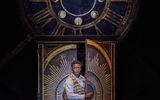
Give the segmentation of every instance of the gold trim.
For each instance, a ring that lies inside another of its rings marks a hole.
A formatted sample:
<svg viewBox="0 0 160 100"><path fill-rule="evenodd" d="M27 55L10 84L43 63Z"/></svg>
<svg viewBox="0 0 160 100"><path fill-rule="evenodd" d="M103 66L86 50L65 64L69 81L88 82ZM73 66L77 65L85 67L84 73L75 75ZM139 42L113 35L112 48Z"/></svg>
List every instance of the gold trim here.
<svg viewBox="0 0 160 100"><path fill-rule="evenodd" d="M42 88L43 87L42 84L40 84L41 83L41 79L42 77L40 77L42 73L41 72L42 72L42 69L41 69L42 67L41 66L42 66L42 61L41 61L42 60L42 52L41 52L43 44L38 44L37 54L38 53L38 98L41 97L42 92L43 91ZM41 65L41 66L40 65ZM41 70L40 69L41 69Z"/></svg>
<svg viewBox="0 0 160 100"><path fill-rule="evenodd" d="M42 44L42 54L41 52L42 56L41 54L42 58L42 63L41 61L42 65L42 96L43 100L44 100L44 94L43 96L44 92L44 86L43 88L44 84L44 80L43 82L44 78L43 76L44 68L44 44Z"/></svg>
<svg viewBox="0 0 160 100"><path fill-rule="evenodd" d="M111 77L112 75L111 79L112 77L111 82L111 88L112 86L111 91L111 100L115 100L115 43L111 43L111 54L112 66Z"/></svg>
<svg viewBox="0 0 160 100"><path fill-rule="evenodd" d="M45 65L44 70L48 64L49 63L51 59L54 59L52 58L64 51L72 49L76 49L76 45L74 44L68 44L70 45L66 45L57 49L50 54L44 61Z"/></svg>
<svg viewBox="0 0 160 100"><path fill-rule="evenodd" d="M38 41L36 42L40 44L41 43L57 43L55 44L60 43L66 44L73 43L71 44L81 43L85 43L85 41Z"/></svg>

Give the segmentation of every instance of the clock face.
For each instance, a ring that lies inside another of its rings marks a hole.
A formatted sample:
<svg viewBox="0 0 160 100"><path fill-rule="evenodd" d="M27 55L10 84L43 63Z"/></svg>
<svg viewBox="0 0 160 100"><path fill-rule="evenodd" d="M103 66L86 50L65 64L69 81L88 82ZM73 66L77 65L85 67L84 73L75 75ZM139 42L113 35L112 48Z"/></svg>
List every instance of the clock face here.
<svg viewBox="0 0 160 100"><path fill-rule="evenodd" d="M19 0L19 4L21 9L21 14L23 15L24 21L28 24L26 24L30 29L36 36L58 36L62 37L69 36L103 36L107 37L110 36L114 38L120 37L121 36L127 32L127 30L133 21L134 18L136 14L137 4L138 4L137 0Z"/></svg>

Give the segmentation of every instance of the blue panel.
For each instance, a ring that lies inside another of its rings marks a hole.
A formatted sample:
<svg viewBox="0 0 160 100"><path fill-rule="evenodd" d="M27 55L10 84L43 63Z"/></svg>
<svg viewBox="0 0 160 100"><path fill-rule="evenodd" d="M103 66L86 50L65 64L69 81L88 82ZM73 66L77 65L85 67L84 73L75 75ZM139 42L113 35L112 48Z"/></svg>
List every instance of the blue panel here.
<svg viewBox="0 0 160 100"><path fill-rule="evenodd" d="M101 14L105 7L105 3L100 3L98 1L94 9L94 10L98 11L99 14Z"/></svg>
<svg viewBox="0 0 160 100"><path fill-rule="evenodd" d="M31 2L30 5L32 14L34 14L39 11L45 8L46 8L46 3L40 2Z"/></svg>
<svg viewBox="0 0 160 100"><path fill-rule="evenodd" d="M127 2L112 2L110 5L110 9L123 16L124 16L127 9Z"/></svg>
<svg viewBox="0 0 160 100"><path fill-rule="evenodd" d="M65 19L63 19L63 21L64 21L70 24L74 25L74 19L76 18L74 16L71 16L72 15L66 14L66 16ZM61 20L62 20L62 19Z"/></svg>
<svg viewBox="0 0 160 100"><path fill-rule="evenodd" d="M96 20L92 18L91 19L90 14L88 14L82 17L83 21L83 25L86 24L87 24L93 21L94 20Z"/></svg>
<svg viewBox="0 0 160 100"><path fill-rule="evenodd" d="M85 35L96 35L97 34L95 28L93 27L90 28L82 30L82 33Z"/></svg>
<svg viewBox="0 0 160 100"><path fill-rule="evenodd" d="M69 12L73 14L76 14L77 15L85 13L89 11L92 7L95 0L62 0L62 3L65 9Z"/></svg>
<svg viewBox="0 0 160 100"><path fill-rule="evenodd" d="M56 20L54 20L50 21L43 29L42 27L42 30L45 34L50 35L53 30L53 29L56 25L57 24Z"/></svg>
<svg viewBox="0 0 160 100"><path fill-rule="evenodd" d="M116 26L105 20L101 20L97 25L99 28L103 33L103 34L108 35L113 35L116 30Z"/></svg>
<svg viewBox="0 0 160 100"><path fill-rule="evenodd" d="M64 34L65 35L74 35L74 33L73 29L67 28L66 27Z"/></svg>
<svg viewBox="0 0 160 100"><path fill-rule="evenodd" d="M64 10L63 9L60 3L59 2L57 3L52 3L52 8L54 12L58 15L58 13L60 10Z"/></svg>

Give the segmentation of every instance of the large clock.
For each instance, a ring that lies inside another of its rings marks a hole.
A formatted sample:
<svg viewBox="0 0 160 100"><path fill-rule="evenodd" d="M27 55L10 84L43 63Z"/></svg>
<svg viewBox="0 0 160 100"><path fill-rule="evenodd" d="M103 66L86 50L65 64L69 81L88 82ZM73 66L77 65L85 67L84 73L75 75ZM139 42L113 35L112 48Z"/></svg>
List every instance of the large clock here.
<svg viewBox="0 0 160 100"><path fill-rule="evenodd" d="M54 37L67 37L65 36L77 37L81 36L88 37L98 37L96 36L105 37L110 37L115 39L123 37L128 31L132 23L135 18L137 10L138 0L19 0L19 5L21 12L20 10L23 20L23 21L27 27L27 30L29 30L29 33L33 33L34 36L39 37L47 37L45 36Z"/></svg>

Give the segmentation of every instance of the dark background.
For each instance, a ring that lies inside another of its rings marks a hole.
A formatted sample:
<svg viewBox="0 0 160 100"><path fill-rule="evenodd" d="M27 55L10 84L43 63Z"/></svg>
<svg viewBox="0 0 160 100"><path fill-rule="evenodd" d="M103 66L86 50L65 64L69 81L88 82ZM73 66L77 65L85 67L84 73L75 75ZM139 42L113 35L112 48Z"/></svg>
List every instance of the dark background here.
<svg viewBox="0 0 160 100"><path fill-rule="evenodd" d="M159 18L158 3L154 1L148 0L141 0L140 4L140 8L136 19L132 27L129 32L116 46L116 100L160 100L159 91L160 84L159 79L160 73L159 69L160 69L159 59L160 55L159 43ZM33 39L16 54L11 52L19 43L25 39L26 35L26 30L21 22L16 3L16 0L5 0L1 1L0 18L1 25L0 42L0 100L37 100L37 87L38 81L37 76L38 78L37 72L38 74L37 65L38 61L37 60L37 42ZM11 55L14 56L10 58L5 55Z"/></svg>

